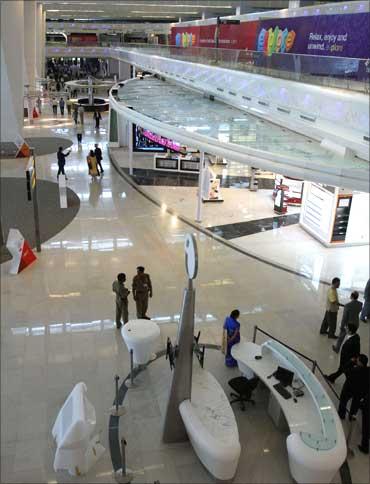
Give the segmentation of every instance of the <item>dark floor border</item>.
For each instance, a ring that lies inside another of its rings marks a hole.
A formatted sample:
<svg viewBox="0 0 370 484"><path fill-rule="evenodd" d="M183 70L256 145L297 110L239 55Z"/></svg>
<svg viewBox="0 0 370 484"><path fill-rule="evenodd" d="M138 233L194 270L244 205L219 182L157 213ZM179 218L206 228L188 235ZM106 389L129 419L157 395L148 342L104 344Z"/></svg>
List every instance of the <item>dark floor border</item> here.
<svg viewBox="0 0 370 484"><path fill-rule="evenodd" d="M167 207L166 212L172 215L176 215L179 220L220 243L246 256L275 268L308 280L312 280L311 276L263 258L254 254L252 254L233 243L215 234L206 228ZM123 171L123 170L118 164L110 148L108 146L108 153L111 163L121 177L133 188L147 199L160 208L161 208L161 202L149 194L133 181L133 179ZM319 279L319 283L327 286L331 286L331 282L323 279ZM351 292L354 288L341 288L341 290ZM364 291L357 290L361 295Z"/></svg>

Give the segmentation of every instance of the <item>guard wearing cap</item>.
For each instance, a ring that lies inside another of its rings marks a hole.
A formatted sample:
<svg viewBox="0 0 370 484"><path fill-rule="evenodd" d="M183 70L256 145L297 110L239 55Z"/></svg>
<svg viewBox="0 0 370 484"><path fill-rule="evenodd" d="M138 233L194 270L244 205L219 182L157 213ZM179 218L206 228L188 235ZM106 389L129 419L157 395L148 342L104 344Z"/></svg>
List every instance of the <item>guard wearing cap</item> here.
<svg viewBox="0 0 370 484"><path fill-rule="evenodd" d="M134 300L136 301L137 315L137 319L150 319L146 314L148 307L148 299L152 297L152 287L151 280L149 274L145 274L145 268L141 266L137 266L137 275L133 279L132 287Z"/></svg>

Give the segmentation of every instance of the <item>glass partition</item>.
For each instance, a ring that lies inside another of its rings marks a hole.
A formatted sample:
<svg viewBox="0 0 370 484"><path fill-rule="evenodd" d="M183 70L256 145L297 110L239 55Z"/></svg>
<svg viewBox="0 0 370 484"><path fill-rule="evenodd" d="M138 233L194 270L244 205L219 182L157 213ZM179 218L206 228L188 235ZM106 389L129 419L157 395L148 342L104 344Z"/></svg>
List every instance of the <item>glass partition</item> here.
<svg viewBox="0 0 370 484"><path fill-rule="evenodd" d="M269 340L261 346L267 348L272 352L279 356L279 358L287 361L294 371L297 377L303 382L310 393L317 407L318 415L321 420L321 434L317 435L306 432L300 432L300 436L303 442L310 447L320 451L329 450L335 447L337 440L337 434L336 421L334 417L335 407L316 377L304 363L292 352L284 346L273 340Z"/></svg>

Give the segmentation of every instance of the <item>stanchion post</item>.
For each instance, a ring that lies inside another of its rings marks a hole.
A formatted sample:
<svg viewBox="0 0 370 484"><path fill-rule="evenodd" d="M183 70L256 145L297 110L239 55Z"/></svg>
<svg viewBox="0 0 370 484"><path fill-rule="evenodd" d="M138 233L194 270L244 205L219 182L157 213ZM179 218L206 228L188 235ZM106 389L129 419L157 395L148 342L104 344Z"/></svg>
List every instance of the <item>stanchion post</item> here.
<svg viewBox="0 0 370 484"><path fill-rule="evenodd" d="M36 248L37 252L41 252L41 240L40 233L39 212L38 207L37 184L37 179L36 160L34 152L34 148L30 148L32 158L33 158L34 181L33 194L32 200L33 200L34 221L35 227L35 232ZM31 183L32 185L32 180Z"/></svg>
<svg viewBox="0 0 370 484"><path fill-rule="evenodd" d="M118 375L115 375L115 403L113 407L111 407L111 415L114 416L122 416L125 412L125 411L124 407L119 405L119 389L118 385L119 379L120 379Z"/></svg>
<svg viewBox="0 0 370 484"><path fill-rule="evenodd" d="M252 340L254 344L256 341L256 339L258 327L256 324L254 327L253 335L253 339Z"/></svg>
<svg viewBox="0 0 370 484"><path fill-rule="evenodd" d="M133 349L130 349L130 379L128 380L126 380L126 386L129 388L131 388L135 386L134 381L134 368L133 353Z"/></svg>
<svg viewBox="0 0 370 484"><path fill-rule="evenodd" d="M129 484L133 479L133 475L132 471L126 468L126 459L125 448L127 444L124 438L122 438L121 441L121 469L120 469L115 473L116 481L120 484Z"/></svg>

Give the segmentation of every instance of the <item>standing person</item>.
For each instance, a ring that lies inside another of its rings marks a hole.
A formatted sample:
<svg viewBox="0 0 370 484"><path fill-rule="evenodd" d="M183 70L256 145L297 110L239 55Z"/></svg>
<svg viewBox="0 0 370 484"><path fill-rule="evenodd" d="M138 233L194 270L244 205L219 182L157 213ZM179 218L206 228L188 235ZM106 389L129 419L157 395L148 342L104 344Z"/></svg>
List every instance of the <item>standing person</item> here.
<svg viewBox="0 0 370 484"><path fill-rule="evenodd" d="M76 127L77 140L79 145L82 143L83 127L81 123L78 123Z"/></svg>
<svg viewBox="0 0 370 484"><path fill-rule="evenodd" d="M359 410L361 401L369 391L369 367L367 366L368 360L367 356L361 353L346 373L346 380L341 391L338 412L341 419L344 420L346 415L346 407L349 400L352 400L349 414L350 418L353 418Z"/></svg>
<svg viewBox="0 0 370 484"><path fill-rule="evenodd" d="M72 102L69 95L68 95L66 103L67 107L67 112L69 116L71 116L72 106Z"/></svg>
<svg viewBox="0 0 370 484"><path fill-rule="evenodd" d="M79 105L78 109L78 113L80 118L80 123L83 124L84 124L84 109L82 105Z"/></svg>
<svg viewBox="0 0 370 484"><path fill-rule="evenodd" d="M71 151L70 151L66 154L63 153L63 147L59 147L57 154L58 165L58 169L57 178L58 178L60 174L65 175L64 167L66 162L65 159L69 155ZM65 177L66 180L69 178Z"/></svg>
<svg viewBox="0 0 370 484"><path fill-rule="evenodd" d="M340 328L340 333L336 344L332 346L333 351L338 353L347 333L346 328L350 322L359 328L359 314L362 308L362 303L358 300L359 294L356 290L351 293L351 301L344 306L343 315Z"/></svg>
<svg viewBox="0 0 370 484"><path fill-rule="evenodd" d="M89 170L89 175L93 178L100 175L97 165L97 161L93 150L90 150L89 154L87 157L87 162Z"/></svg>
<svg viewBox="0 0 370 484"><path fill-rule="evenodd" d="M102 159L102 151L97 143L95 145L95 154L98 166L99 166L101 174L102 172L103 174L104 170L101 163Z"/></svg>
<svg viewBox="0 0 370 484"><path fill-rule="evenodd" d="M239 310L236 309L231 312L230 316L226 317L223 328L226 338L225 365L229 367L233 367L237 366L237 362L231 354L231 350L234 345L240 342L240 324L238 321L240 314Z"/></svg>
<svg viewBox="0 0 370 484"><path fill-rule="evenodd" d="M337 322L337 318L339 307L339 303L337 291L340 285L340 279L336 277L333 278L331 286L328 290L327 295L326 306L326 310L322 324L320 330L320 334L328 334L328 338L337 339L337 337L335 334Z"/></svg>
<svg viewBox="0 0 370 484"><path fill-rule="evenodd" d="M39 113L41 116L42 110L42 102L40 96L38 96L36 100L36 105Z"/></svg>
<svg viewBox="0 0 370 484"><path fill-rule="evenodd" d="M351 361L352 358L357 358L360 353L360 337L357 333L357 328L353 323L349 323L347 327L347 336L342 348L340 356L340 362L339 367L337 371L329 375L325 375L325 377L329 382L334 383L341 374L345 372L346 368Z"/></svg>
<svg viewBox="0 0 370 484"><path fill-rule="evenodd" d="M100 121L102 118L100 111L95 110L93 116L94 121L95 119L95 127L96 129L100 129Z"/></svg>
<svg viewBox="0 0 370 484"><path fill-rule="evenodd" d="M73 114L73 118L76 126L78 123L78 112L77 107L74 107Z"/></svg>
<svg viewBox="0 0 370 484"><path fill-rule="evenodd" d="M56 117L57 114L57 109L58 103L56 97L53 97L52 101L52 105L53 113Z"/></svg>
<svg viewBox="0 0 370 484"><path fill-rule="evenodd" d="M151 280L149 274L145 274L145 268L141 266L137 266L137 275L133 279L132 287L133 291L133 296L136 303L137 315L137 319L150 319L146 314L148 307L148 297L152 298L152 287Z"/></svg>
<svg viewBox="0 0 370 484"><path fill-rule="evenodd" d="M56 80L56 88L57 92L59 92L61 88L61 86L59 80Z"/></svg>
<svg viewBox="0 0 370 484"><path fill-rule="evenodd" d="M369 387L367 384L367 391L364 397L360 403L360 407L362 415L362 435L361 444L357 446L361 452L365 454L369 454L369 416L370 412L369 397Z"/></svg>
<svg viewBox="0 0 370 484"><path fill-rule="evenodd" d="M369 319L370 321L370 278L367 282L364 292L364 303L362 311L360 317L361 321L365 322L366 323Z"/></svg>
<svg viewBox="0 0 370 484"><path fill-rule="evenodd" d="M65 102L62 96L59 101L59 105L61 114L63 117L64 115Z"/></svg>
<svg viewBox="0 0 370 484"><path fill-rule="evenodd" d="M112 285L112 289L116 296L116 325L117 329L120 329L122 325L121 321L122 319L125 325L129 321L128 308L128 296L130 292L124 285L127 276L123 273L119 273L117 276L117 280L114 281Z"/></svg>

